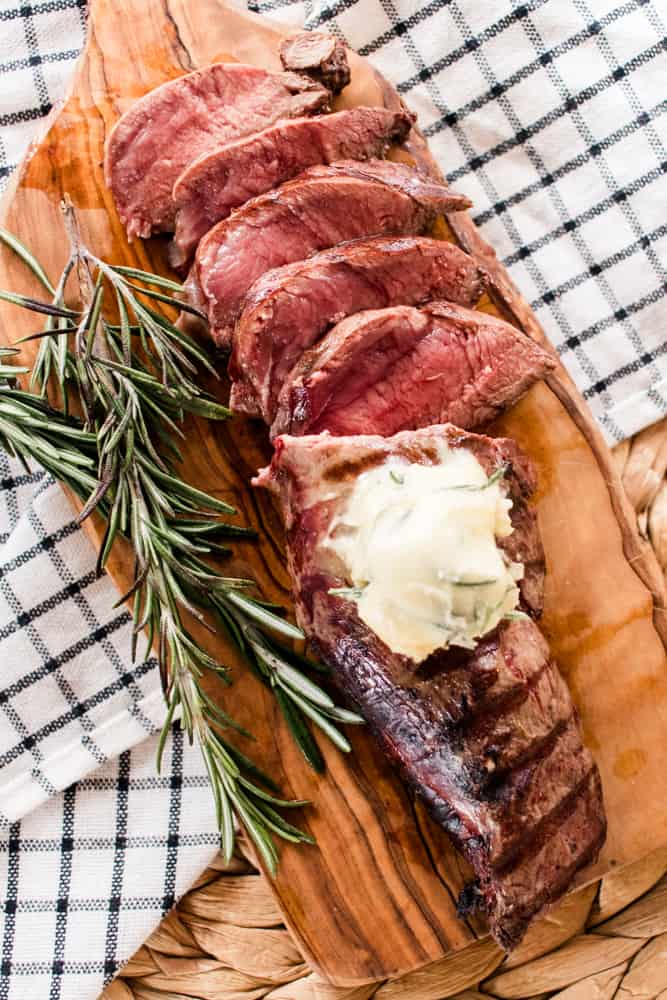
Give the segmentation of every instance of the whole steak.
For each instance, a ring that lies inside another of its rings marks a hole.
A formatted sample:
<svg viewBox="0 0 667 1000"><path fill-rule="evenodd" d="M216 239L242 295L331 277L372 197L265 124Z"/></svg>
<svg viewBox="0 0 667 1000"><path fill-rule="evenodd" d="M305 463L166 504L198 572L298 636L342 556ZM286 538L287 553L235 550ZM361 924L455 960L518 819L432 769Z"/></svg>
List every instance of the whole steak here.
<svg viewBox="0 0 667 1000"><path fill-rule="evenodd" d="M277 438L274 460L256 481L278 493L285 517L289 562L299 623L331 670L337 683L363 713L378 742L473 867L476 881L465 890L463 902L485 912L493 937L507 950L517 946L531 921L566 892L577 872L595 859L605 838L606 824L598 769L582 740L577 714L567 687L537 625L529 616L503 622L471 651L452 647L434 653L420 665L391 651L358 617L355 603L329 591L349 583L335 554L321 542L359 474L386 461L435 464L442 446L470 449L489 476L501 465L508 469L504 479L512 506L514 556L539 549L537 524L525 504L534 486L533 470L514 442L465 433L449 424L383 438L363 435L337 438L327 435Z"/></svg>

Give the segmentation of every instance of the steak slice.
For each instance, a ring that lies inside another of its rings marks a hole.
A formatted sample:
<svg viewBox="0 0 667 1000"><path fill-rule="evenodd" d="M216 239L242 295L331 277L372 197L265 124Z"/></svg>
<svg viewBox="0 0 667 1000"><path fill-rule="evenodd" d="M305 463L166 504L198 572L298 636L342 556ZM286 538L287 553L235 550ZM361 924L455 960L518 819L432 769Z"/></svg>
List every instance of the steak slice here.
<svg viewBox="0 0 667 1000"><path fill-rule="evenodd" d="M304 31L282 42L280 49L280 58L285 69L307 74L322 84L334 94L338 94L350 81L350 70L344 44L333 36L325 33Z"/></svg>
<svg viewBox="0 0 667 1000"><path fill-rule="evenodd" d="M360 433L387 435L449 421L466 430L486 424L519 399L533 383L555 368L555 359L516 328L495 317L447 302L434 302L423 307L399 306L362 312L342 320L315 347L303 354L283 385L272 433L309 434L327 430L336 435Z"/></svg>
<svg viewBox="0 0 667 1000"><path fill-rule="evenodd" d="M178 267L187 260L204 234L215 224L247 201L295 177L309 167L343 159L364 159L383 155L390 143L404 141L413 121L407 113L375 108L359 107L316 118L302 118L280 121L257 133L220 146L206 152L187 166L174 185L173 196L177 209L175 239L171 254L171 263Z"/></svg>
<svg viewBox="0 0 667 1000"><path fill-rule="evenodd" d="M469 306L478 301L483 285L483 277L473 259L451 243L424 237L380 237L375 239L353 241L267 273L251 287L235 330L229 369L233 381L231 401L233 409L252 415L261 415L269 424L274 420L279 392L285 379L304 351L311 347L333 323L364 309L384 308L398 303L419 304L432 299L444 298Z"/></svg>
<svg viewBox="0 0 667 1000"><path fill-rule="evenodd" d="M470 205L466 198L425 178L421 187L415 171L402 164L391 164L393 183L387 183L385 163L378 169L381 179L374 176L379 160L363 164L364 176L359 176L359 164L352 163L351 169L357 173L346 174L339 166L314 166L292 181L247 203L213 228L200 243L196 257L197 274L208 309L208 315L213 337L220 346L229 346L234 325L246 294L253 282L268 270L306 257L313 252L357 237L388 233L403 234L421 233L431 227L439 214Z"/></svg>
<svg viewBox="0 0 667 1000"><path fill-rule="evenodd" d="M539 548L535 518L526 518L526 498L535 485L531 465L513 441L473 435L447 424L384 438L367 435L339 438L328 435L277 438L272 466L262 471L255 483L273 489L280 498L286 523L288 554L298 620L321 657L328 663L339 686L361 710L378 742L473 867L476 881L462 895L486 913L492 935L507 950L517 946L531 921L566 892L577 872L596 858L605 836L606 827L599 774L591 755L582 742L578 718L567 687L536 624L529 618L504 622L480 641L474 651L455 649L437 651L420 665L392 652L359 618L355 604L329 590L351 583L335 553L322 542L360 473L385 461L430 464L438 461L441 445L470 449L488 474L507 462L511 466L504 480L513 503L511 513L516 547Z"/></svg>
<svg viewBox="0 0 667 1000"><path fill-rule="evenodd" d="M152 232L173 230L175 215L172 192L175 181L191 161L216 145L262 129L279 119L300 116L328 109L329 91L306 77L290 73L271 73L251 65L216 63L161 85L138 100L118 121L107 139L105 154L105 180L113 194L118 212L129 238L150 236Z"/></svg>

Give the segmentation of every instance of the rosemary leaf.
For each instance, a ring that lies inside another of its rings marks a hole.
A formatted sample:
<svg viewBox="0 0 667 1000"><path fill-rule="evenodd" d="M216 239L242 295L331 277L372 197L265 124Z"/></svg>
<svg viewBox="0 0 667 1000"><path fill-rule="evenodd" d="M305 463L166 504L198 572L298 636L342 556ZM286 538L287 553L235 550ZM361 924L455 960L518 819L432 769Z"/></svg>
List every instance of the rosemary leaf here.
<svg viewBox="0 0 667 1000"><path fill-rule="evenodd" d="M55 317L63 317L68 319L77 318L78 314L70 310L55 306L50 303L34 299L30 297L0 289L0 300L25 308L32 311ZM20 338L16 343L21 343Z"/></svg>
<svg viewBox="0 0 667 1000"><path fill-rule="evenodd" d="M161 774L162 766L162 762L166 739L170 729L178 703L178 696L176 692L169 700L167 713L159 738L156 759L156 769L158 774Z"/></svg>
<svg viewBox="0 0 667 1000"><path fill-rule="evenodd" d="M351 746L347 740L325 716L325 715L303 697L292 690L291 697L296 704L329 738L342 752L350 752Z"/></svg>
<svg viewBox="0 0 667 1000"><path fill-rule="evenodd" d="M224 857L227 862L231 861L234 849L235 842L235 838L233 814L230 800L227 794L221 797L221 815L219 821L219 826L221 838L221 847Z"/></svg>
<svg viewBox="0 0 667 1000"><path fill-rule="evenodd" d="M275 670L280 681L315 705L327 709L335 708L333 700L329 695L297 670L289 665L278 661Z"/></svg>
<svg viewBox="0 0 667 1000"><path fill-rule="evenodd" d="M354 725L365 725L365 719L359 714L337 706L329 708L321 708L322 714L332 719L343 724Z"/></svg>
<svg viewBox="0 0 667 1000"><path fill-rule="evenodd" d="M246 788L252 790L253 796L259 798L276 807L283 808L299 808L311 805L310 800L298 800L294 799L288 800L277 797L263 790L249 782L244 777L240 776L239 783Z"/></svg>
<svg viewBox="0 0 667 1000"><path fill-rule="evenodd" d="M213 497L201 490L194 487L177 477L152 466L151 462L142 456L137 456L139 465L151 472L155 480L165 486L170 488L174 495L199 505L200 509L225 514L236 514L235 508L223 501Z"/></svg>
<svg viewBox="0 0 667 1000"><path fill-rule="evenodd" d="M295 639L303 639L303 633L298 628L282 618L268 611L250 598L236 592L230 592L227 596L228 600L246 613L248 617L259 624L272 630L288 638Z"/></svg>
<svg viewBox="0 0 667 1000"><path fill-rule="evenodd" d="M274 689L275 696L292 736L309 766L318 773L323 773L325 769L324 760L317 744L304 720L304 716L294 704L291 698L277 685Z"/></svg>
<svg viewBox="0 0 667 1000"><path fill-rule="evenodd" d="M205 321L207 318L199 309L189 303L184 299L180 299L172 295L167 295L163 293L128 282L127 287L134 292L172 306L189 313Z"/></svg>
<svg viewBox="0 0 667 1000"><path fill-rule="evenodd" d="M278 794L279 788L272 779L267 775L249 758L236 747L232 744L226 741L218 734L214 734L215 738L218 743L223 744L227 752L235 762L250 777L272 791Z"/></svg>
<svg viewBox="0 0 667 1000"><path fill-rule="evenodd" d="M182 292L182 285L168 278L132 267L119 265L112 265L111 268L117 274L137 279L141 282L171 290L177 293Z"/></svg>
<svg viewBox="0 0 667 1000"><path fill-rule="evenodd" d="M22 242L5 228L0 227L0 241L10 248L24 263L29 269L38 279L49 294L53 295L55 291L47 275L39 262Z"/></svg>

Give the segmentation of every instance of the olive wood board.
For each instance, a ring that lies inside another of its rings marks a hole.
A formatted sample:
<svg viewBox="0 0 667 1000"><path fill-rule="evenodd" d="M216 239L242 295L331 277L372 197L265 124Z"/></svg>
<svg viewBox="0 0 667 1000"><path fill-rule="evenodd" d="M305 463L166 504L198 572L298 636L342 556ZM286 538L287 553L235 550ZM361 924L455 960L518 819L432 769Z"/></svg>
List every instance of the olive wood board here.
<svg viewBox="0 0 667 1000"><path fill-rule="evenodd" d="M561 370L556 378L534 388L494 429L515 437L537 465L540 484L536 502L548 566L544 629L581 713L586 740L594 752L602 774L609 825L608 840L598 864L581 878L590 879L667 843L667 802L663 760L667 705L667 668L661 574L650 549L639 537L607 449L580 396ZM234 666L235 682L225 693L226 708L261 738L248 749L289 795L313 800L299 820L317 839L318 847L284 846L274 888L288 924L311 964L332 982L350 984L396 976L462 948L485 933L482 922L458 919L455 900L469 873L444 834L413 801L363 728L350 732L354 752L346 756L320 740L329 769L323 777L311 772L295 747L270 695L232 655L223 634L204 640L212 653ZM64 263L66 248L59 203L66 192L76 205L83 236L95 252L113 262L166 272L164 239L128 244L103 180L103 143L116 118L144 93L168 79L218 59L244 61L279 69L278 44L284 30L215 0L91 0L86 47L64 104L55 110L3 197L0 222L26 242L54 278ZM189 480L236 505L239 522L258 528L260 541L240 543L230 570L253 575L266 597L289 606L281 521L269 495L248 486L251 477L270 455L266 432L259 424L238 417L220 426L192 420L183 447ZM440 228L484 261L491 275L491 291L480 307L509 316L533 337L544 339L538 323L466 213L459 213ZM353 79L337 105L396 103L397 93L362 58L352 55ZM5 303L0 308L0 343L8 344L38 328L35 317ZM7 249L0 251L0 287L40 294L23 267ZM108 567L120 590L126 592L132 580L132 557L121 543ZM411 154L433 169L424 141L414 132ZM27 344L22 359L29 363L37 348ZM215 390L225 399L227 388L224 379ZM90 522L97 541L101 524Z"/></svg>

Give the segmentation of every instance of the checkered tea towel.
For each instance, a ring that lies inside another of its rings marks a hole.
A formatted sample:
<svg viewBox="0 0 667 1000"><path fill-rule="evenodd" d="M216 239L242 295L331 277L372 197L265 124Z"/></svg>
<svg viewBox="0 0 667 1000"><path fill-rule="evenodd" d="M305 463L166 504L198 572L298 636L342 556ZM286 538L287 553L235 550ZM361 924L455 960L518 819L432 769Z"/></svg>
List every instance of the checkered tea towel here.
<svg viewBox="0 0 667 1000"><path fill-rule="evenodd" d="M293 25L333 30L370 59L393 81L415 111L449 180L473 199L475 217L529 300L611 440L628 436L667 413L667 353L664 262L667 231L665 56L664 5L644 0L613 4L607 0L491 0L333 0L326 2L273 1L248 4L253 10ZM0 1000L94 998L215 850L216 838L206 781L198 758L175 735L160 779L154 773L155 732L163 718L153 660L131 664L128 616L112 607L117 595L109 579L95 580L93 549L72 521L72 512L58 488L37 469L29 474L3 458L0 469L0 806L6 822L0 838L0 880L6 898L0 931ZM6 181L46 112L62 94L84 36L84 0L46 0L26 4L0 0L0 184Z"/></svg>

